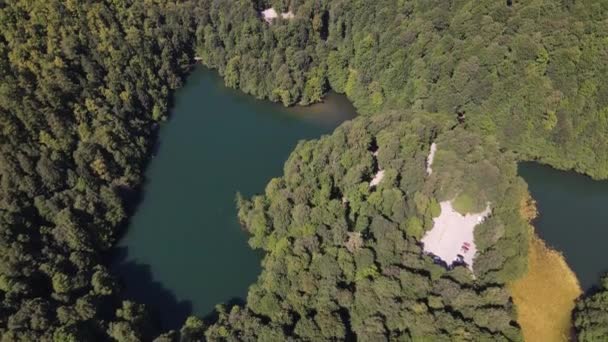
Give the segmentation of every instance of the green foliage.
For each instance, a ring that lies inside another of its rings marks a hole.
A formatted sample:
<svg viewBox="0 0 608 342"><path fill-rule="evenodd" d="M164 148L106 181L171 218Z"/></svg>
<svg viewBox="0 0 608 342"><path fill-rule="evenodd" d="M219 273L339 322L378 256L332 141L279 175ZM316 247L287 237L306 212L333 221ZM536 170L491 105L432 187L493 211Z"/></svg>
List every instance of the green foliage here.
<svg viewBox="0 0 608 342"><path fill-rule="evenodd" d="M270 182L264 194L248 200L238 197L240 218L251 234L251 244L266 250L262 274L249 291L246 307L234 307L241 318L254 316L266 322L264 326L278 328L283 339L321 340L342 339L380 340L410 338L456 339L464 335L474 340L521 340L520 331L514 324L515 312L502 284L521 274L510 269L525 269L526 243L528 232L516 206L525 192L523 182L517 178L513 154L499 152L496 142L454 126L452 121L440 116L431 119L427 113L397 113L358 118L341 126L332 135L298 145L285 165L285 175ZM480 270L475 272L476 279L463 267L447 270L422 253L418 241L440 212L438 201L444 199L444 184L456 183L448 192L461 193L465 187L493 187L480 194L485 203L491 202L494 215L484 223L490 231L511 223L509 233L480 244ZM207 330L207 339L246 336L262 339L256 320L240 321L221 318ZM426 176L426 158L433 138L438 142L437 166L432 176ZM388 175L374 188L368 187L372 176L381 167ZM513 246L513 250L523 255L524 259L513 259L511 249L502 252L503 244ZM488 168L498 171L489 176L475 179ZM493 251L502 264L484 267L494 261ZM447 160L463 160L448 169ZM378 153L374 162L371 147L376 145ZM307 188L306 197L299 191ZM511 222L502 222L508 216Z"/></svg>
<svg viewBox="0 0 608 342"><path fill-rule="evenodd" d="M66 293L70 291L71 289L71 280L66 274L60 273L56 273L52 278L52 283L54 292L59 293Z"/></svg>
<svg viewBox="0 0 608 342"><path fill-rule="evenodd" d="M182 340L187 341L195 341L203 339L205 330L205 325L203 321L196 317L192 316L187 318L180 332Z"/></svg>
<svg viewBox="0 0 608 342"><path fill-rule="evenodd" d="M460 193L454 200L452 204L455 210L464 215L465 214L476 212L477 207L476 202L472 196L466 193Z"/></svg>
<svg viewBox="0 0 608 342"><path fill-rule="evenodd" d="M379 273L376 266L372 265L358 270L357 271L355 275L355 281L357 281L368 278L372 280L378 277Z"/></svg>
<svg viewBox="0 0 608 342"><path fill-rule="evenodd" d="M520 340L511 306L505 298L501 284L525 271L527 232L518 211L525 187L516 174L514 158L539 160L559 168L574 169L597 178L608 178L608 81L608 46L608 5L601 0L516 2L510 7L499 1L392 1L388 0L286 1L64 1L4 1L0 5L0 332L4 340L149 340L155 335L143 307L129 301L116 308L121 298L114 281L98 260L116 242L117 228L126 218L125 200L139 187L158 121L166 119L170 92L178 87L195 54L207 66L218 69L228 86L287 105L316 103L330 87L349 96L361 114L377 117L357 119L317 142L302 142L285 165L285 176L271 182L263 196L238 200L239 218L251 233L250 246L265 250L264 271L249 293L247 307L219 308L217 321L207 327L195 318L189 318L181 332L181 339L284 341L290 339ZM460 212L481 211L489 201L493 214L474 231L478 251L475 282L459 268L448 271L422 255L417 242L439 214L439 201L455 198ZM578 303L577 330L582 340L598 340L605 336L603 291ZM272 5L281 11L291 10L296 18L266 24L257 11ZM440 144L431 177L426 178L424 165L430 141ZM367 184L380 167L386 172L384 180L373 190ZM457 113L466 113L465 124L452 128ZM375 159L368 149L375 143L381 148ZM158 340L177 339L171 332Z"/></svg>
<svg viewBox="0 0 608 342"><path fill-rule="evenodd" d="M603 276L601 283L601 287L585 298L580 298L574 311L574 322L578 340L582 342L593 342L605 340L608 335L608 276Z"/></svg>
<svg viewBox="0 0 608 342"><path fill-rule="evenodd" d="M421 220L417 217L415 216L411 216L407 221L405 231L407 235L417 239L421 239L423 235L424 231L423 224Z"/></svg>
<svg viewBox="0 0 608 342"><path fill-rule="evenodd" d="M126 218L126 201L143 181L142 172L152 144L155 122L166 116L170 91L179 87L194 54L195 18L198 9L193 2L139 1L51 1L13 1L0 3L0 178L0 334L4 340L46 341L143 340L150 340L153 333L137 320L115 316L115 304L120 302L120 294L113 278L103 266L97 265L116 240L119 227Z"/></svg>
<svg viewBox="0 0 608 342"><path fill-rule="evenodd" d="M602 151L608 149L607 128L608 65L596 62L608 59L608 31L604 28L608 10L602 0L549 2L542 0L519 2L510 7L500 1L466 1L455 3L436 0L422 3L385 0L339 0L335 1L301 1L279 6L291 10L297 18L291 20L281 20L269 25L261 20L249 1L224 2L212 7L197 35L197 51L206 65L218 69L228 84L260 98L268 98L288 105L318 101L327 83L336 91L347 94L360 113L371 115L393 109L408 108L430 112L466 113L466 124L475 131L495 135L502 146L519 152L520 159L541 161L563 169L574 169L597 178L608 178L608 158ZM241 61L237 72L233 66L234 57Z"/></svg>
<svg viewBox="0 0 608 342"><path fill-rule="evenodd" d="M93 290L96 294L105 296L112 295L116 290L117 286L112 276L103 268L99 268L92 276L91 283Z"/></svg>

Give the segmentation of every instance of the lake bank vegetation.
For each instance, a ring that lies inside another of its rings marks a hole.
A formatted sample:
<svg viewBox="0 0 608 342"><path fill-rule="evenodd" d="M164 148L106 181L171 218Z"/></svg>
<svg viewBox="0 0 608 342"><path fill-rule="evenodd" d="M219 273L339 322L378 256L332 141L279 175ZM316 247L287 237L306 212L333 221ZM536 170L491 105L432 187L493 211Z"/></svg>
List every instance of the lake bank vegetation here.
<svg viewBox="0 0 608 342"><path fill-rule="evenodd" d="M544 242L533 232L533 228L530 226L531 236L528 252L528 270L524 276L508 284L508 290L512 297L517 310L517 321L521 326L523 335L526 341L570 341L574 332L572 313L578 299L582 292L576 276L568 266L562 254L546 246Z"/></svg>

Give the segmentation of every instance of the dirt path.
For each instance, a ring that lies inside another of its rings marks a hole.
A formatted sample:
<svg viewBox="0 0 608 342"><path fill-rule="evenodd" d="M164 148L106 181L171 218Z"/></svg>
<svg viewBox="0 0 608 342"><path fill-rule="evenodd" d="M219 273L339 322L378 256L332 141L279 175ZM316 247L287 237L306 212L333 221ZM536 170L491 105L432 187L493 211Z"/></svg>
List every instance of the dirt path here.
<svg viewBox="0 0 608 342"><path fill-rule="evenodd" d="M434 160L435 155L437 148L437 144L433 142L430 147L430 151L428 156L427 159L427 168L426 166L427 175L431 175L433 170L432 169L432 164Z"/></svg>

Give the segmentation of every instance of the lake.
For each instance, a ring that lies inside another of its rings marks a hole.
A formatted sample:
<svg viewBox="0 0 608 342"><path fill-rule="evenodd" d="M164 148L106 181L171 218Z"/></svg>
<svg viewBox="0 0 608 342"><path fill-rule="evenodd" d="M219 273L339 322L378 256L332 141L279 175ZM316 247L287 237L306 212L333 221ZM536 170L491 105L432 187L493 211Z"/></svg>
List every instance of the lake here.
<svg viewBox="0 0 608 342"><path fill-rule="evenodd" d="M608 266L605 251L608 232L608 181L596 181L586 176L570 172L559 171L552 168L534 163L521 163L519 167L519 173L527 182L533 198L537 201L539 216L534 222L537 233L550 246L563 253L568 264L576 274L584 291L595 285L599 285L599 276L608 270Z"/></svg>
<svg viewBox="0 0 608 342"><path fill-rule="evenodd" d="M263 191L270 178L281 176L284 163L299 140L317 138L332 131L340 124L356 115L354 108L344 96L330 93L324 103L306 107L290 108L264 101L260 101L224 86L222 80L215 72L199 67L192 72L183 88L176 92L170 121L161 125L158 148L146 171L146 183L143 188L143 198L114 254L113 269L123 280L127 297L147 305L164 330L179 328L190 313L203 318L212 313L216 303L243 303L249 287L260 273L261 252L252 250L247 243L248 237L236 218L235 196L238 191L247 197Z"/></svg>
<svg viewBox="0 0 608 342"><path fill-rule="evenodd" d="M179 328L188 315L192 314L202 317L212 314L215 305L222 303L243 303L248 289L260 272L261 252L252 250L247 243L248 236L239 224L236 217L235 196L238 191L247 196L262 192L270 179L281 175L284 163L299 140L317 138L332 131L340 124L356 115L355 109L344 96L330 93L324 103L306 107L285 108L280 105L258 100L224 86L222 80L215 72L199 67L192 72L183 88L176 92L170 121L161 125L158 148L147 169L142 200L114 254L113 269L124 281L126 296L147 305L164 330ZM608 201L608 182L595 181L585 176L561 171L534 163L520 163L519 170L537 203L540 216L534 223L537 233L552 247L562 252L585 290L599 283L599 275L608 269L602 252L608 232L608 211L603 207Z"/></svg>

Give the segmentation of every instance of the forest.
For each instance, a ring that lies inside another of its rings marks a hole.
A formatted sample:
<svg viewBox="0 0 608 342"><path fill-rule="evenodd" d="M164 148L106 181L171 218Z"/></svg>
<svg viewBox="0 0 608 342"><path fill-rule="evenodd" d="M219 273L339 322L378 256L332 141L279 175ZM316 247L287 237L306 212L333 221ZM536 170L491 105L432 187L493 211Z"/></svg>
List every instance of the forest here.
<svg viewBox="0 0 608 342"><path fill-rule="evenodd" d="M608 336L608 276L604 276L601 281L601 285L594 293L579 301L574 312L575 326L578 333L578 337L580 341L600 341L604 339Z"/></svg>
<svg viewBox="0 0 608 342"><path fill-rule="evenodd" d="M0 0L0 333L2 341L27 341L374 340L521 340L515 309L503 284L524 273L528 232L518 209L527 189L516 173L516 161L534 160L562 169L572 169L599 179L608 178L608 64L599 62L608 60L608 2L600 0L519 1L321 0L204 0L44 1ZM180 331L160 332L144 306L121 296L120 283L107 269L107 256L133 210L160 121L167 119L173 91L179 88L195 59L222 74L226 84L253 96L296 106L319 102L329 89L346 94L362 115L321 140L300 143L285 165L284 176L271 180L262 196L237 199L240 219L251 235L250 245L265 252L262 275L250 289L245 306L218 306L215 319L189 317ZM491 217L475 231L480 253L475 265L475 280L462 266L447 271L422 254L418 241L437 214L437 202L473 187L479 197L494 204ZM580 301L574 314L576 331L581 341L596 341L606 337L608 304L605 287ZM424 175L424 161L433 140L448 146L430 178ZM277 19L269 24L259 18L259 11L269 7L294 12L294 19ZM373 189L367 183L380 166L387 171L384 180ZM377 159L369 150L378 148Z"/></svg>
<svg viewBox="0 0 608 342"><path fill-rule="evenodd" d="M106 253L115 242L129 211L128 201L136 194L155 134L155 123L167 115L171 91L180 87L194 57L192 39L196 31L196 8L193 4L150 1L4 1L0 2L0 331L3 341L81 341L110 340L125 341L148 340L156 333L150 325L144 306L121 297L117 281L105 266Z"/></svg>
<svg viewBox="0 0 608 342"><path fill-rule="evenodd" d="M216 2L198 30L197 53L205 64L219 70L227 84L259 98L267 98L287 104L306 104L319 100L328 88L347 94L361 114L371 115L391 109L409 108L431 112L443 112L466 115L470 128L482 134L495 135L503 146L517 152L522 160L537 160L561 169L573 169L596 178L608 178L608 156L602 152L608 148L608 139L604 133L608 130L608 83L604 77L608 72L608 65L597 61L608 60L608 3L602 0L514 1L510 7L505 1L438 1L346 0L331 1L277 0L268 2L280 10L291 9L297 16L291 20L278 20L269 27L259 20L256 10L265 6L263 2L255 8L246 0L230 2Z"/></svg>
<svg viewBox="0 0 608 342"><path fill-rule="evenodd" d="M520 214L522 199L527 193L525 184L517 175L514 154L500 151L494 139L480 137L458 126L450 129L442 118L421 114L414 119L404 113L396 112L357 120L342 125L331 136L299 144L285 165L285 176L270 181L264 195L239 200L239 216L251 234L250 245L265 250L264 269L257 283L250 288L246 308L236 307L224 314L207 332L208 339L249 340L345 340L353 336L362 341L401 340L441 340L510 341L522 340L515 320L515 311L503 283L521 275L526 269L527 224ZM492 205L493 215L475 231L479 252L474 267L474 277L465 266L447 269L422 252L418 238L432 226L432 219L439 215L438 203L472 187L480 189L480 197ZM425 164L431 140L444 147L438 152L433 174L427 177ZM378 186L370 188L371 177L380 169L385 170L385 176ZM460 164L449 163L455 159L463 160Z"/></svg>

